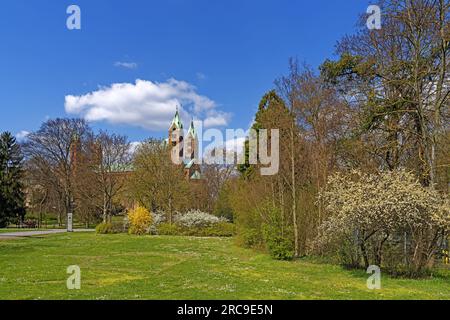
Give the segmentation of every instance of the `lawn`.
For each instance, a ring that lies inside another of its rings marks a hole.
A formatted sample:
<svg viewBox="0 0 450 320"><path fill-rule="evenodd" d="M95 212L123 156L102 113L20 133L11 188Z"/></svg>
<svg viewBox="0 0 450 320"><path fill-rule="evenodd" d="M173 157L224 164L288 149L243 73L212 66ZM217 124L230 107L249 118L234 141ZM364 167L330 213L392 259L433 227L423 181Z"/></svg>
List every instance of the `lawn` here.
<svg viewBox="0 0 450 320"><path fill-rule="evenodd" d="M382 290L372 291L366 288L367 275L363 272L352 272L333 265L323 264L309 260L290 262L274 261L269 256L235 246L232 239L206 238L134 236L124 235L98 235L87 233L54 235L16 240L0 240L0 299L450 299L450 272L444 271L432 279L413 280L382 278ZM81 290L67 290L66 285L66 270L69 265L78 265L81 269Z"/></svg>
<svg viewBox="0 0 450 320"><path fill-rule="evenodd" d="M0 229L0 234L5 233L22 232L33 231L48 230L44 228L3 228L5 229Z"/></svg>
<svg viewBox="0 0 450 320"><path fill-rule="evenodd" d="M13 228L3 228L5 229L0 229L0 234L5 233L16 232L21 231L25 231L25 229ZM29 230L28 228L27 230ZM34 228L33 230L35 230Z"/></svg>

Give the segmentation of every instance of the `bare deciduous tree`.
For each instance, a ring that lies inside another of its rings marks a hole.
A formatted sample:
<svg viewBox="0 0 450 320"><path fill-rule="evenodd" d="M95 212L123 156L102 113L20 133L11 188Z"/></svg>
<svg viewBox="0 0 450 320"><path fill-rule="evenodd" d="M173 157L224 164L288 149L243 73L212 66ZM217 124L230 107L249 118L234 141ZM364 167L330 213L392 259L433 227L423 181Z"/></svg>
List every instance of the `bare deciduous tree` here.
<svg viewBox="0 0 450 320"><path fill-rule="evenodd" d="M23 147L26 158L33 165L33 169L40 173L34 176L38 183L48 190L51 188L58 194L63 203L64 211L66 215L73 212L73 208L75 192L74 181L74 171L76 164L76 158L78 154L76 148L82 147L83 143L91 134L91 130L85 121L80 119L57 119L46 121L39 130L29 135L26 142Z"/></svg>

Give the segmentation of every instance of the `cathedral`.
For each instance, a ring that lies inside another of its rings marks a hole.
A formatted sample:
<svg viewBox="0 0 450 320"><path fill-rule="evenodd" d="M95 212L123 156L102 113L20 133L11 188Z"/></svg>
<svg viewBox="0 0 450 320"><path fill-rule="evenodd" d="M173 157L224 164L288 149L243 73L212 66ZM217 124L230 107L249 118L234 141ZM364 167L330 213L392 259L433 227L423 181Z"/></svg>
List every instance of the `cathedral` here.
<svg viewBox="0 0 450 320"><path fill-rule="evenodd" d="M178 156L180 161L184 167L184 173L187 180L197 181L202 180L201 169L198 163L196 163L198 159L198 150L199 146L197 133L194 125L194 121L192 120L186 137L184 137L184 129L178 109L177 110L169 128L168 137L168 143L171 148L178 147L179 152Z"/></svg>
<svg viewBox="0 0 450 320"><path fill-rule="evenodd" d="M171 148L178 147L179 152L177 162L183 166L183 171L186 179L193 182L202 180L201 166L197 162L199 158L199 145L197 133L194 125L194 121L192 120L186 136L185 135L184 129L178 109L169 127L168 137L165 141ZM80 139L77 135L74 135L70 147L70 158L73 163L74 174L78 169L80 164L85 161L95 161L100 164L102 161L102 154L101 147L95 143L89 146L87 153L82 151ZM114 174L122 174L127 175L134 171L131 165L121 169L116 172L113 168ZM94 157L89 159L88 156Z"/></svg>

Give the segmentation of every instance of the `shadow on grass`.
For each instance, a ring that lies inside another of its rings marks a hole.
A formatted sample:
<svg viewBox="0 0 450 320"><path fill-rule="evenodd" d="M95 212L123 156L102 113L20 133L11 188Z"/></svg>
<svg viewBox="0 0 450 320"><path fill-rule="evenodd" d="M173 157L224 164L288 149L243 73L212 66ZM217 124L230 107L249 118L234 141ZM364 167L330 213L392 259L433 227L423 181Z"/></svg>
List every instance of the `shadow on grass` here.
<svg viewBox="0 0 450 320"><path fill-rule="evenodd" d="M422 280L430 280L437 279L447 281L450 283L450 266L443 265L439 265L434 268L418 276L412 276L408 272L404 270L396 271L389 270L385 268L381 267L382 274L390 279L415 280L419 281ZM303 262L313 264L320 266L334 267L339 269L343 272L352 277L356 279L360 279L365 281L369 275L364 268L352 266L348 266L340 265L331 261L324 257L315 257L303 257L296 260L295 261Z"/></svg>
<svg viewBox="0 0 450 320"><path fill-rule="evenodd" d="M439 266L434 268L435 269L425 271L418 275L411 275L411 273L405 270L388 270L381 268L381 272L387 277L391 279L411 280L415 280L419 281L424 280L431 280L436 279L445 280L450 282L450 269L448 268ZM342 269L346 271L354 277L361 278L367 278L370 274L366 273L364 269L360 268L350 267L342 267Z"/></svg>

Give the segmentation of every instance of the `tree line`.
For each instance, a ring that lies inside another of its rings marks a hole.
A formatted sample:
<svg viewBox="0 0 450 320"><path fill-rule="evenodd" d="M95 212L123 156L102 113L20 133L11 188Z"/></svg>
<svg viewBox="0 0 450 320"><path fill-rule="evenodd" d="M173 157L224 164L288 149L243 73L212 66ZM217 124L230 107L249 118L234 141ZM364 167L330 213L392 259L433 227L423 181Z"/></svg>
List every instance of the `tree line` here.
<svg viewBox="0 0 450 320"><path fill-rule="evenodd" d="M55 218L58 226L64 226L68 214L73 213L75 221L88 227L103 222L111 222L113 216L124 214L126 210L137 205L143 206L151 212L164 212L169 223L177 212L199 209L212 213L215 209L215 203L222 186L232 173L232 168L212 165L203 167L203 181L196 183L188 182L180 166L173 165L170 159L170 148L164 140L150 139L143 142L134 151L127 137L102 131L95 133L84 119L50 119L42 124L38 130L29 134L22 143L18 144L12 136L6 133L1 136L2 142L1 173L3 205L2 214L12 219L2 219L2 226L12 223L21 224L25 216L25 208L28 213L27 217L36 220L36 226L42 226L47 217ZM230 215L229 210L220 215Z"/></svg>
<svg viewBox="0 0 450 320"><path fill-rule="evenodd" d="M450 177L449 128L450 68L450 2L445 0L390 0L383 3L383 27L379 30L368 30L365 24L366 16L361 17L360 26L354 35L346 36L337 43L337 60L325 60L317 72L307 65L291 59L288 73L275 81L274 89L263 96L253 125L254 129L280 129L280 173L272 177L261 177L253 165L240 165L241 178L234 182L227 199L234 212L238 230L238 239L243 245L268 249L276 258L289 259L314 254L336 255L344 265L366 267L369 263L394 265L392 269L419 274L438 260L442 248L448 247L448 234L450 225L448 197ZM372 193L381 184L386 192ZM406 194L405 189L418 197L412 198ZM375 203L367 201L369 193Z"/></svg>

